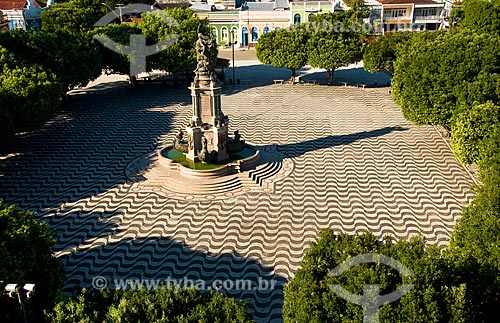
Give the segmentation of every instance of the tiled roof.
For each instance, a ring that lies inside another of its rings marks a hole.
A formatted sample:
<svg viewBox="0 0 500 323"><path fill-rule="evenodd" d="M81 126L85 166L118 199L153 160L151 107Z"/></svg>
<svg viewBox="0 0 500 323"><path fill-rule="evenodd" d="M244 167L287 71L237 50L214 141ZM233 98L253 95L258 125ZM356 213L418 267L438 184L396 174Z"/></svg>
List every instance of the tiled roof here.
<svg viewBox="0 0 500 323"><path fill-rule="evenodd" d="M26 0L0 0L0 10L19 10L27 7L28 5L28 1ZM41 5L35 0L34 0L34 4L36 8L41 8Z"/></svg>
<svg viewBox="0 0 500 323"><path fill-rule="evenodd" d="M25 0L0 0L0 10L19 10L25 8L27 5L27 1Z"/></svg>
<svg viewBox="0 0 500 323"><path fill-rule="evenodd" d="M377 1L383 4L425 4L438 4L438 3L432 0L379 0Z"/></svg>

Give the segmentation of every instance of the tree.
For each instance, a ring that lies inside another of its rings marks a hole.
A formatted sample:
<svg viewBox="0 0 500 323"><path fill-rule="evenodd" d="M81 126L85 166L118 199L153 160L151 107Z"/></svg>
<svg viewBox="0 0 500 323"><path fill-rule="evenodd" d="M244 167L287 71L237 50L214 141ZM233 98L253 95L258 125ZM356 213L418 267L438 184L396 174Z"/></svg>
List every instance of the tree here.
<svg viewBox="0 0 500 323"><path fill-rule="evenodd" d="M44 71L39 65L30 65L22 67L5 68L0 76L0 96L2 103L7 109L7 113L11 116L14 131L17 132L34 130L42 125L49 119L59 106L60 102L61 86L56 77L53 73Z"/></svg>
<svg viewBox="0 0 500 323"><path fill-rule="evenodd" d="M138 25L144 35L156 43L173 36L178 36L178 39L170 46L165 49L160 53L149 57L150 69L156 69L170 72L175 74L190 73L196 68L196 53L194 44L196 43L198 36L198 31L205 35L210 35L210 30L207 20L198 18L190 8L186 10L178 8L168 10L156 11L152 13L143 15L141 22Z"/></svg>
<svg viewBox="0 0 500 323"><path fill-rule="evenodd" d="M497 320L500 303L500 181L500 128L498 124L491 128L488 136L481 141L479 149L480 155L479 173L482 184L475 186L476 195L471 204L464 209L462 217L457 225L450 241L450 246L447 251L449 257L461 270L460 280L469 286L467 293L467 305L471 314L468 320L472 322L493 322Z"/></svg>
<svg viewBox="0 0 500 323"><path fill-rule="evenodd" d="M103 14L94 7L81 6L76 2L70 1L72 2L61 3L57 3L42 12L41 16L42 20L42 30L50 32L62 31L73 34L82 34L92 30L93 26Z"/></svg>
<svg viewBox="0 0 500 323"><path fill-rule="evenodd" d="M65 92L77 86L84 86L89 82L101 75L102 66L99 48L95 40L87 34L75 34L62 30L57 30L52 32L36 31L26 32L22 30L12 32L8 33L0 43L4 43L7 48L13 52L16 59L19 63L24 65L33 64L41 65L48 72L55 73Z"/></svg>
<svg viewBox="0 0 500 323"><path fill-rule="evenodd" d="M291 69L291 77L290 81L294 84L296 71L297 70L305 66L307 62L307 50L308 52L307 42L308 36L305 30L299 27L300 28L286 29L282 29L278 31L273 31L267 34L262 35L259 40L256 47L256 53L257 57L262 63L280 67Z"/></svg>
<svg viewBox="0 0 500 323"><path fill-rule="evenodd" d="M328 285L338 284L350 292L359 295L364 295L364 286L368 284L379 284L381 296L397 289L400 284L413 284L413 288L399 300L386 304L379 309L380 322L463 322L465 303L463 286L453 284L453 277L446 260L440 254L440 249L430 247L426 248L423 239L417 238L407 241L395 241L389 237L379 240L370 233L353 236L345 234L336 234L330 229L325 229L304 257L300 268L290 282L286 285L283 312L284 322L363 322L363 308L342 298L331 289ZM412 276L402 276L395 269L385 265L372 263L359 264L350 268L338 276L330 274L336 267L350 257L362 255L369 253L376 253L390 257L400 262L412 272Z"/></svg>
<svg viewBox="0 0 500 323"><path fill-rule="evenodd" d="M310 31L308 42L308 63L313 67L326 69L328 73L329 84L333 84L333 78L335 69L357 62L361 60L363 49L365 34L361 31L351 30L346 26L351 26L348 15L343 14L332 13L315 16L314 23L325 26L329 24L334 25L343 24L344 28L340 30L335 30L331 31L323 29Z"/></svg>
<svg viewBox="0 0 500 323"><path fill-rule="evenodd" d="M59 262L52 254L50 249L55 243L53 234L49 229L46 223L40 222L34 218L33 213L24 211L12 205L8 206L0 202L0 282L2 291L7 283L14 283L22 286L27 283L35 283L35 291L28 300L25 300L25 308L29 322L41 322L43 317L43 311L52 307L62 285L63 273ZM2 322L22 322L22 317L17 299L10 298L4 293L0 294L0 317Z"/></svg>
<svg viewBox="0 0 500 323"><path fill-rule="evenodd" d="M175 288L171 286L162 286L152 291L144 289L138 290L125 290L104 291L92 294L85 290L75 298L68 299L59 303L47 317L53 323L78 322L98 323L105 322L116 322L131 323L142 322L146 323L153 322L239 322L252 322L243 302L226 297L219 293L200 293L193 288L189 289L183 288Z"/></svg>
<svg viewBox="0 0 500 323"><path fill-rule="evenodd" d="M405 117L417 124L436 124L451 128L454 118L461 108L491 101L496 104L500 99L500 57L496 53L500 52L500 43L497 36L492 34L480 34L467 30L459 30L455 32L425 32L415 36L409 45L398 51L392 84L394 98L401 108Z"/></svg>
<svg viewBox="0 0 500 323"><path fill-rule="evenodd" d="M477 32L484 32L496 34L500 34L500 5L497 1L477 0L465 0L462 9L462 18L459 23L460 27L474 30Z"/></svg>
<svg viewBox="0 0 500 323"><path fill-rule="evenodd" d="M465 164L469 164L477 162L479 158L479 149L483 139L487 137L493 128L500 123L500 107L490 102L483 104L475 105L470 108L466 108L458 116L453 126L452 131L451 142L455 154L460 161Z"/></svg>
<svg viewBox="0 0 500 323"><path fill-rule="evenodd" d="M133 34L141 34L141 29L134 23L129 24L111 24L101 28L95 29L90 35L104 35L108 37L119 44L128 45L130 41L130 36ZM128 75L130 74L130 58L127 56L116 52L108 48L101 44L100 47L102 55L102 66L106 73L110 74L114 73ZM135 84L136 75L130 77L130 81Z"/></svg>
<svg viewBox="0 0 500 323"><path fill-rule="evenodd" d="M404 46L410 42L413 34L410 32L392 32L379 37L368 44L364 49L363 60L364 69L371 73L383 71L391 75L394 75L394 63L396 59L396 53L399 46Z"/></svg>

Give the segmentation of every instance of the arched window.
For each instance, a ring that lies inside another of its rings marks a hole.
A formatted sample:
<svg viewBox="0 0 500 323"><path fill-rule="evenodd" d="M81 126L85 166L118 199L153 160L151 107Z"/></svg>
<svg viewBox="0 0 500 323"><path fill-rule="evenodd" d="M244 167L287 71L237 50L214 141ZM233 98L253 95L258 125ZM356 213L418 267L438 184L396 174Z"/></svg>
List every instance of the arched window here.
<svg viewBox="0 0 500 323"><path fill-rule="evenodd" d="M311 12L308 16L308 22L312 22L314 19L314 14L312 13Z"/></svg>
<svg viewBox="0 0 500 323"><path fill-rule="evenodd" d="M263 29L263 34L268 34L270 32L270 28L267 26L266 25Z"/></svg>
<svg viewBox="0 0 500 323"><path fill-rule="evenodd" d="M215 36L215 39L218 44L219 37L218 32L218 31L217 27L212 27L212 32Z"/></svg>
<svg viewBox="0 0 500 323"><path fill-rule="evenodd" d="M297 14L294 15L294 24L296 25L300 25L301 23L301 15L297 13Z"/></svg>
<svg viewBox="0 0 500 323"><path fill-rule="evenodd" d="M258 40L258 28L254 26L253 28L252 26L251 32L252 42L257 42Z"/></svg>
<svg viewBox="0 0 500 323"><path fill-rule="evenodd" d="M231 42L237 42L238 40L238 28L236 27L232 27L231 30L232 35L231 36Z"/></svg>
<svg viewBox="0 0 500 323"><path fill-rule="evenodd" d="M221 30L221 41L226 43L226 45L229 41L228 31L227 27L222 27Z"/></svg>
<svg viewBox="0 0 500 323"><path fill-rule="evenodd" d="M242 38L241 43L242 41L242 46L248 46L248 29L247 27L243 27L242 30Z"/></svg>
<svg viewBox="0 0 500 323"><path fill-rule="evenodd" d="M282 28L280 26L276 26L275 29L275 31L278 31Z"/></svg>

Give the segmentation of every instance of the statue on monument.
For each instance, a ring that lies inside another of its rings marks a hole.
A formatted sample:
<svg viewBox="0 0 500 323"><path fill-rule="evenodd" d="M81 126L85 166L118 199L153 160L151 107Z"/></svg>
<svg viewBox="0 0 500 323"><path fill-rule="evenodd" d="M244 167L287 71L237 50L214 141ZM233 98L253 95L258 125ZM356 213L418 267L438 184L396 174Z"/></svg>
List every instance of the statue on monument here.
<svg viewBox="0 0 500 323"><path fill-rule="evenodd" d="M197 66L195 70L196 75L195 80L199 80L200 75L204 75L209 76L209 79L215 81L216 77L214 71L215 66L216 62L216 51L217 45L215 40L212 36L211 38L205 36L200 32L198 32L198 39L195 46L196 50L197 58Z"/></svg>

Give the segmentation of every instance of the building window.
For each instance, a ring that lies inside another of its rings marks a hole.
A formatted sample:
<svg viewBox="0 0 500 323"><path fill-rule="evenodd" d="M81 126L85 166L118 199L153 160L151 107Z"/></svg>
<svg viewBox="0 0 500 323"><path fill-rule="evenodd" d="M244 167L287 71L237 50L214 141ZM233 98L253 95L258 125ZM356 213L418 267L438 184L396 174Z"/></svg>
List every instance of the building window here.
<svg viewBox="0 0 500 323"><path fill-rule="evenodd" d="M300 25L301 23L301 15L297 13L297 14L294 15L294 24L296 25Z"/></svg>
<svg viewBox="0 0 500 323"><path fill-rule="evenodd" d="M263 34L268 34L270 32L270 28L267 26L266 25L263 29Z"/></svg>
<svg viewBox="0 0 500 323"><path fill-rule="evenodd" d="M238 31L237 27L232 27L231 31L232 33L231 38L232 36L231 42L237 42L238 40Z"/></svg>
<svg viewBox="0 0 500 323"><path fill-rule="evenodd" d="M418 17L422 17L437 16L437 8L418 8L420 9L415 9L415 16Z"/></svg>
<svg viewBox="0 0 500 323"><path fill-rule="evenodd" d="M212 27L212 32L214 36L215 34L215 39L218 44L218 38L219 40L217 27Z"/></svg>
<svg viewBox="0 0 500 323"><path fill-rule="evenodd" d="M256 27L252 27L251 32L252 42L257 42L258 40L258 28Z"/></svg>
<svg viewBox="0 0 500 323"><path fill-rule="evenodd" d="M314 19L314 13L313 15L312 13L308 15L308 22L312 22Z"/></svg>
<svg viewBox="0 0 500 323"><path fill-rule="evenodd" d="M387 18L393 18L406 17L407 15L407 9L393 9L389 10L384 10L384 17Z"/></svg>
<svg viewBox="0 0 500 323"><path fill-rule="evenodd" d="M221 41L226 43L227 44L229 40L228 33L228 31L227 27L222 27L221 30L221 39L222 37Z"/></svg>

